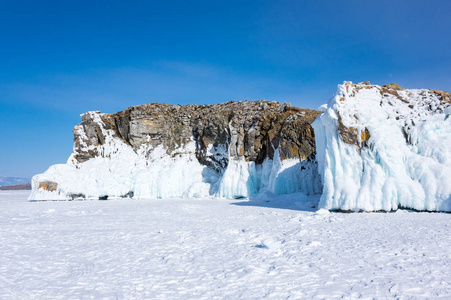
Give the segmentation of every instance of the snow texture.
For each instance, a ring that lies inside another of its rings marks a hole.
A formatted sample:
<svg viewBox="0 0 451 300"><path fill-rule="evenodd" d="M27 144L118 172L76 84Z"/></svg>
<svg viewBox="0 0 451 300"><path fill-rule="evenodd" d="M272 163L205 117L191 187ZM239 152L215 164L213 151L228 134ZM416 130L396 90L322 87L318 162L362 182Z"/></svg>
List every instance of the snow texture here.
<svg viewBox="0 0 451 300"><path fill-rule="evenodd" d="M338 214L322 209L316 212L303 205L310 200L299 194L273 196L262 201L211 199L192 199L26 202L27 193L22 191L0 191L0 299L357 299L451 299L451 215L442 213L418 213L399 210L395 213L379 214Z"/></svg>
<svg viewBox="0 0 451 300"><path fill-rule="evenodd" d="M315 131L318 167L323 183L323 192L320 202L320 208L360 211L396 210L400 207L431 211L451 211L451 121L449 104L440 103L440 99L429 90L407 89L398 91L396 95L386 93L382 95L378 86L356 85L349 82L339 85L336 94L325 107L326 111L316 119L312 126ZM339 116L344 127L352 127L358 130L358 136L367 129L370 134L369 140L359 146L345 143L339 133Z"/></svg>

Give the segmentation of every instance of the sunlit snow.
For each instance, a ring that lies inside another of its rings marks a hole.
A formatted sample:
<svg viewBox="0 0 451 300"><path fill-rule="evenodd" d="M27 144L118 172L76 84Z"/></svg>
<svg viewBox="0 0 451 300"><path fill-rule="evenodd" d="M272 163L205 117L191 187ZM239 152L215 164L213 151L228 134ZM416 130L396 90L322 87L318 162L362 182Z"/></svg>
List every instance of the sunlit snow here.
<svg viewBox="0 0 451 300"><path fill-rule="evenodd" d="M58 201L30 202L26 200L29 192L0 192L0 299L282 299L328 299L343 298L384 299L388 298L411 299L451 298L451 215L442 213L420 213L412 212L347 214L335 213L322 209L315 212L309 205L317 200L298 194L266 197L252 200L200 199L126 199L103 201Z"/></svg>

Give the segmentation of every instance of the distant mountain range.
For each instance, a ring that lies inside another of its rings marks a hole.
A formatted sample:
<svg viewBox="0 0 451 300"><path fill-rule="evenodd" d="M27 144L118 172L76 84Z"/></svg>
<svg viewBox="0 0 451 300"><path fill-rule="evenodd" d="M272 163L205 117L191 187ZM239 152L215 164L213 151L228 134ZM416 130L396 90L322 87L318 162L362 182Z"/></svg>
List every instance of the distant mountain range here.
<svg viewBox="0 0 451 300"><path fill-rule="evenodd" d="M31 179L27 178L14 177L0 176L0 186L18 185L23 184L30 183Z"/></svg>
<svg viewBox="0 0 451 300"><path fill-rule="evenodd" d="M4 186L0 186L0 190L31 190L31 183L24 183L26 184L12 185Z"/></svg>

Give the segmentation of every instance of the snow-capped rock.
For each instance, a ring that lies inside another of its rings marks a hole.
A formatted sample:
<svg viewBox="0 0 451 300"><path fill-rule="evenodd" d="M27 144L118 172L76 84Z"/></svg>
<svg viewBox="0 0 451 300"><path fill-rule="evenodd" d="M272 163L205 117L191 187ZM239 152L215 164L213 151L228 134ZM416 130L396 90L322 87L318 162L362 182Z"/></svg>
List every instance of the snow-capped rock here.
<svg viewBox="0 0 451 300"><path fill-rule="evenodd" d="M324 188L319 208L361 211L395 210L401 207L419 210L438 211L451 211L451 118L448 117L451 103L451 95L446 92L424 89L404 89L395 84L383 86L372 85L368 83L356 84L346 82L338 88L336 95L329 102L324 113L313 123L316 139L317 158Z"/></svg>
<svg viewBox="0 0 451 300"><path fill-rule="evenodd" d="M321 112L293 107L288 104L264 101L223 102L216 105L188 105L184 106L154 103L136 106L114 114L103 114L99 112L88 112L82 115L82 122L74 128L74 151L66 164L51 166L45 173L32 177L33 191L29 200L124 197L144 198L195 197L212 195L228 197L246 197L267 189L275 194L303 191L309 194L320 193L321 187L314 158L315 146L313 130L310 125ZM283 179L283 188L278 187Z"/></svg>
<svg viewBox="0 0 451 300"><path fill-rule="evenodd" d="M292 107L288 104L264 101L229 102L213 105L174 105L153 103L132 107L114 114L103 114L99 112L88 112L82 115L82 122L74 128L74 151L66 164L51 166L45 173L33 176L31 200L68 200L78 198L106 199L116 197L152 198L217 196L231 198L240 198L255 195L302 193L310 195L323 193L318 208L330 210L367 211L388 211L403 208L432 211L451 211L451 93L426 89L404 89L395 84L380 86L365 82L358 84L344 82L338 89L336 95L323 107L326 111L317 118L320 112Z"/></svg>

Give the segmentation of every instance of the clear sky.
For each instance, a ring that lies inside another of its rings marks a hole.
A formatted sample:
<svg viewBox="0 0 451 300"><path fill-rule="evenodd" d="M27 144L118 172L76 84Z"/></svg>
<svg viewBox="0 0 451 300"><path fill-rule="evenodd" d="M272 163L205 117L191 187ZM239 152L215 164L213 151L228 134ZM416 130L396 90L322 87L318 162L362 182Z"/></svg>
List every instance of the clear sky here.
<svg viewBox="0 0 451 300"><path fill-rule="evenodd" d="M346 80L357 82L368 80L377 84L397 83L406 88L431 88L451 91L451 0L371 1L300 1L99 1L18 1L0 1L0 175L28 177L46 170L51 164L65 163L72 150L72 127L80 122L80 114L91 109L109 113L118 111L134 105L152 102L207 104L236 100L252 100L265 99L291 103L296 106L315 109L331 97L336 90L336 85Z"/></svg>

